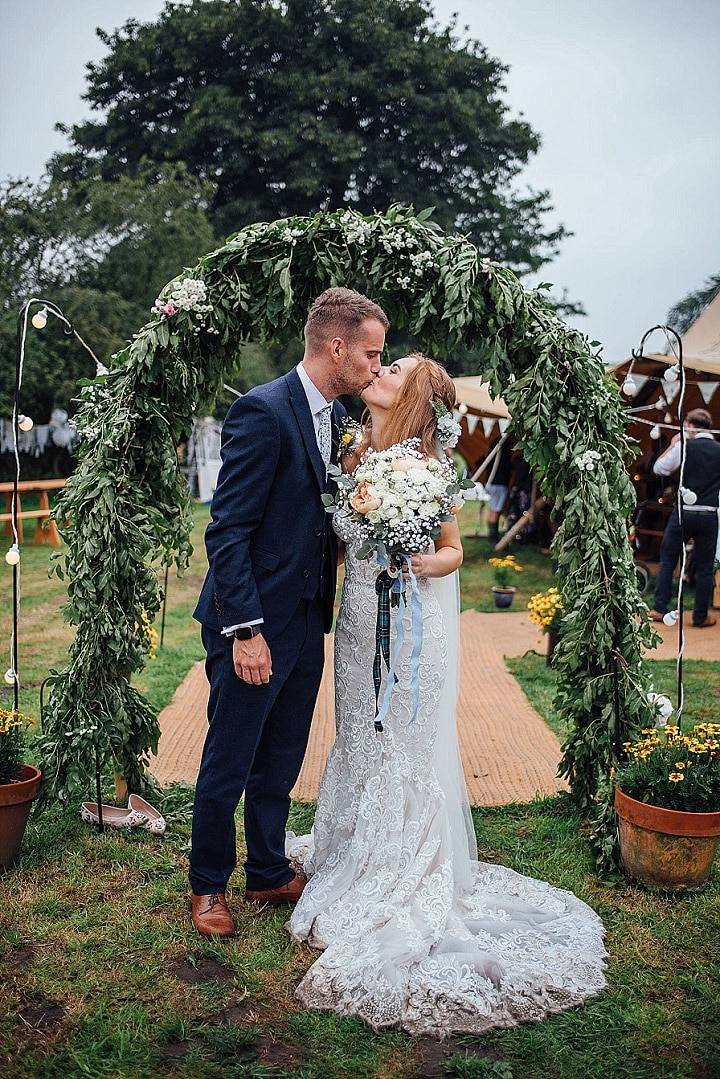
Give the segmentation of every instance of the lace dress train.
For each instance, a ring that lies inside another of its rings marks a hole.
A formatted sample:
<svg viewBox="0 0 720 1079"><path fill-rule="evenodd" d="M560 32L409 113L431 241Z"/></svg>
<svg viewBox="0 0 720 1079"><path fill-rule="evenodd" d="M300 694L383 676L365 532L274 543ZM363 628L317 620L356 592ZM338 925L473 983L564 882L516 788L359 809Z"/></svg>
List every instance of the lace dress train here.
<svg viewBox="0 0 720 1079"><path fill-rule="evenodd" d="M452 798L437 777L435 740L447 665L447 639L442 614L431 582L419 580L423 621L419 709L412 723L410 604L404 609L405 639L396 668L397 677L382 734L374 730L375 699L372 675L376 615L375 564L357 560L350 545L346 557L346 574L335 640L336 740L326 765L312 835L288 838L288 856L308 877L308 883L287 925L292 938L323 950L296 990L305 1007L361 1016L372 1028L401 1027L410 1033L443 1037L452 1031L475 1032L536 1020L579 1004L605 986L603 924L589 906L570 893L502 866L476 862L449 809Z"/></svg>

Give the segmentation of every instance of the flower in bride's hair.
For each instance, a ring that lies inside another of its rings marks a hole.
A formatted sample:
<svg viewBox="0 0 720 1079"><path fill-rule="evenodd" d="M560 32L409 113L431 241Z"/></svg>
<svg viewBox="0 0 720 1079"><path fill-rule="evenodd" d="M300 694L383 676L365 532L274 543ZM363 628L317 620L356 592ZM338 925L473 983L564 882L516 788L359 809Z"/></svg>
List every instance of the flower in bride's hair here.
<svg viewBox="0 0 720 1079"><path fill-rule="evenodd" d="M439 444L446 449L450 449L456 446L461 434L461 429L460 425L442 401L435 398L431 400L431 404L437 419L437 435Z"/></svg>

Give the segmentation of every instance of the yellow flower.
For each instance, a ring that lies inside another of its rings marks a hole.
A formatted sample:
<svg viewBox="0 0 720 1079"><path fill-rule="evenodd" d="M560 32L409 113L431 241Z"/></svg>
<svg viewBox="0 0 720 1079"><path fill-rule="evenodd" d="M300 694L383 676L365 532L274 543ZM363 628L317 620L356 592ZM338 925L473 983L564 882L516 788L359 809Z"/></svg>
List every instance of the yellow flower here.
<svg viewBox="0 0 720 1079"><path fill-rule="evenodd" d="M530 620L546 631L560 618L564 610L562 599L557 588L553 586L548 589L546 593L540 593L533 595L527 605L530 615Z"/></svg>

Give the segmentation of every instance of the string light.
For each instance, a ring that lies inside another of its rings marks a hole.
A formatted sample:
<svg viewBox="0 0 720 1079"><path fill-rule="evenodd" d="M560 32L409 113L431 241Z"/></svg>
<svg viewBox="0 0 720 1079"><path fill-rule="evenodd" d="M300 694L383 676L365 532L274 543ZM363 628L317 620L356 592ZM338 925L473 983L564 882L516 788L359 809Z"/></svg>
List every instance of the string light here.
<svg viewBox="0 0 720 1079"><path fill-rule="evenodd" d="M697 501L697 493L689 488L681 487L678 492L681 494L682 500L685 505L694 505Z"/></svg>
<svg viewBox="0 0 720 1079"><path fill-rule="evenodd" d="M463 416L467 414L468 410L468 406L463 402L461 402L458 407L458 412Z"/></svg>
<svg viewBox="0 0 720 1079"><path fill-rule="evenodd" d="M679 617L679 613L677 609L672 611L668 611L663 617L663 623L667 626L671 627L677 624Z"/></svg>
<svg viewBox="0 0 720 1079"><path fill-rule="evenodd" d="M5 558L6 564L14 566L20 562L20 550L18 544L14 543L6 553Z"/></svg>
<svg viewBox="0 0 720 1079"><path fill-rule="evenodd" d="M656 423L651 429L649 433L651 438L654 440L658 440L661 436L661 429Z"/></svg>
<svg viewBox="0 0 720 1079"><path fill-rule="evenodd" d="M29 321L36 330L44 329L51 314L61 322L65 335L74 336L93 358L97 368L99 364L96 356L65 316L57 305L47 300L31 297L21 307L17 316L17 341L15 357L15 374L13 398L13 448L15 460L11 522L14 541L5 556L6 563L12 567L13 599L12 604L13 630L11 642L11 666L5 674L5 681L14 687L14 710L19 711L18 639L19 609L20 605L19 570L20 557L18 519L17 512L19 504L20 461L18 431L29 432L35 427L32 418L20 413L19 408L23 378L25 350ZM31 317L30 310L39 307Z"/></svg>
<svg viewBox="0 0 720 1079"><path fill-rule="evenodd" d="M623 383L622 388L622 392L627 396L632 398L637 394L638 388L636 383L632 376L628 376Z"/></svg>
<svg viewBox="0 0 720 1079"><path fill-rule="evenodd" d="M663 380L669 383L675 383L679 378L680 372L679 365L675 364L674 366L667 368L663 375Z"/></svg>

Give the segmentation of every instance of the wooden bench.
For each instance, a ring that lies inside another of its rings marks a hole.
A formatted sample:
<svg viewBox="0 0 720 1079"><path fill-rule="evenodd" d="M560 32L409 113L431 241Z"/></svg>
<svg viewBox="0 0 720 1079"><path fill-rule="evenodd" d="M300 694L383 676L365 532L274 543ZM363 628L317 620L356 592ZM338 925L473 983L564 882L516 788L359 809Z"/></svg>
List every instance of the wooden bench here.
<svg viewBox="0 0 720 1079"><path fill-rule="evenodd" d="M5 521L4 534L13 537L12 521L16 519L18 542L23 542L23 532L22 521L26 519L36 519L36 524L33 541L34 545L50 544L57 547L61 546L61 540L55 522L49 519L50 511L48 492L62 489L65 485L65 479L20 480L17 485L12 481L0 483L0 494L6 494L6 512L0 515L0 520ZM23 495L38 495L39 505L37 509L22 510L21 497ZM12 513L12 500L16 489L17 497L16 513Z"/></svg>

